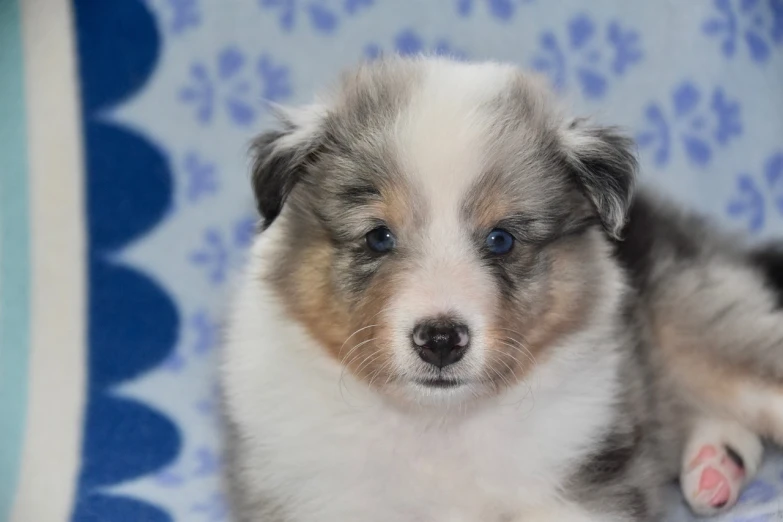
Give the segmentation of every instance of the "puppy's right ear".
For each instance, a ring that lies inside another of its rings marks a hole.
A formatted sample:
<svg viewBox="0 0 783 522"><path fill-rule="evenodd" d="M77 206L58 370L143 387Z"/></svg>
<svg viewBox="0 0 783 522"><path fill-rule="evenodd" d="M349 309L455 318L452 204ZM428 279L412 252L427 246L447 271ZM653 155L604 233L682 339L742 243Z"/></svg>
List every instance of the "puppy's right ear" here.
<svg viewBox="0 0 783 522"><path fill-rule="evenodd" d="M263 219L263 227L267 228L278 217L287 198L295 186L306 173L307 167L319 145L316 130L312 125L304 128L293 121L286 115L282 115L285 131L269 131L256 138L251 147L253 160L252 169L252 183L258 210Z"/></svg>

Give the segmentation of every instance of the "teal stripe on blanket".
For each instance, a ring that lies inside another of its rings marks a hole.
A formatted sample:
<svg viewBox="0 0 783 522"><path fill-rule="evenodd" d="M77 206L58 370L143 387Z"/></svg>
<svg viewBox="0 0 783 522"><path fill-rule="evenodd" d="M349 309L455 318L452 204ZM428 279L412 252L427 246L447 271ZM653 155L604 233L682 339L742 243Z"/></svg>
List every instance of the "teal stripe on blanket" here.
<svg viewBox="0 0 783 522"><path fill-rule="evenodd" d="M23 63L20 4L18 0L0 0L0 106L0 520L9 520L16 489L24 437L27 379L27 362L29 338L29 258L28 198Z"/></svg>

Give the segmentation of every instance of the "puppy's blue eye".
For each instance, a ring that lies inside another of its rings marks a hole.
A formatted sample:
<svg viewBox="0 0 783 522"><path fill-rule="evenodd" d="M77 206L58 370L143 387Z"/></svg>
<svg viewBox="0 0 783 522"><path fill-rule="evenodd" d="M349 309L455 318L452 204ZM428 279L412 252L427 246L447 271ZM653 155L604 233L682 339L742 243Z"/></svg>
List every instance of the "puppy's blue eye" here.
<svg viewBox="0 0 783 522"><path fill-rule="evenodd" d="M514 244L514 237L508 232L502 229L493 229L486 238L486 244L489 251L495 255L504 255L511 251Z"/></svg>
<svg viewBox="0 0 783 522"><path fill-rule="evenodd" d="M372 250L379 253L386 253L392 250L396 243L395 237L387 227L381 226L370 231L366 236L366 242L368 247Z"/></svg>

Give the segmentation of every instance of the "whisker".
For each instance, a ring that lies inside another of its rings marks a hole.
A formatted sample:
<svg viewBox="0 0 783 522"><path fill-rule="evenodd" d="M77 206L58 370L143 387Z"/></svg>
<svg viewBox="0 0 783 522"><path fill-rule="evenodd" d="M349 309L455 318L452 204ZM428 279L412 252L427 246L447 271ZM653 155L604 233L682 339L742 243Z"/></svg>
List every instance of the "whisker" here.
<svg viewBox="0 0 783 522"><path fill-rule="evenodd" d="M504 354L505 355L512 358L519 366L524 366L520 360L511 353L509 352L503 352L499 350L493 350ZM501 344L513 349L516 349L516 347L510 344L503 341L497 341ZM524 352L523 355L525 355Z"/></svg>
<svg viewBox="0 0 783 522"><path fill-rule="evenodd" d="M502 379L508 388L511 388L512 386L511 382L497 369L491 366L488 367L494 371L496 376ZM513 369L501 358L497 359L505 365L511 375L515 375ZM498 353L504 356L506 353L496 349L490 348L489 347L488 351Z"/></svg>
<svg viewBox="0 0 783 522"><path fill-rule="evenodd" d="M534 370L538 366L538 362L535 357L526 345L522 342L516 339L508 337L508 340L513 342L518 347L520 352L531 362ZM535 399L533 390L532 385L528 382L528 387L530 391L531 396Z"/></svg>
<svg viewBox="0 0 783 522"><path fill-rule="evenodd" d="M387 360L386 362L375 371L373 376L370 380L369 382L369 386L371 387L376 379L384 372L389 368L391 367L391 360ZM388 384L388 377L385 385Z"/></svg>
<svg viewBox="0 0 783 522"><path fill-rule="evenodd" d="M495 329L500 330L508 331L516 334L523 338L525 337L525 335L518 331L510 328L495 327Z"/></svg>
<svg viewBox="0 0 783 522"><path fill-rule="evenodd" d="M528 390L528 394L532 399L535 404L535 395L531 384L525 379L520 378L518 381L526 386ZM496 352L513 358L520 364L518 360L510 353L495 349L491 348L488 348L488 351L492 352ZM503 359L499 359L511 372L514 376L514 373L509 366ZM525 397L521 397L519 401L517 402L517 406L521 405ZM513 348L513 346L507 344L500 341L501 343ZM511 386L505 378L504 380L510 388Z"/></svg>
<svg viewBox="0 0 783 522"><path fill-rule="evenodd" d="M372 324L358 329L346 338L344 342L341 346L339 350L337 355L339 359L343 349L349 340L354 337L354 336L360 332L373 327L377 326L376 324Z"/></svg>
<svg viewBox="0 0 783 522"><path fill-rule="evenodd" d="M378 338L374 337L373 338L363 341L357 344L348 352L344 358L340 360L341 363L346 364L349 362L349 358L357 349L366 344L377 339Z"/></svg>
<svg viewBox="0 0 783 522"><path fill-rule="evenodd" d="M506 337L505 339L514 343L514 347L519 349L523 355L524 355L534 364L532 365L537 365L537 362L534 356L526 346L520 341L510 337Z"/></svg>
<svg viewBox="0 0 783 522"><path fill-rule="evenodd" d="M351 354L355 352L359 347L363 345L376 340L376 338L372 338L357 344L354 348L351 349L351 350L341 362L342 366L340 377L338 385L341 387L344 385L345 373L352 360L348 360ZM358 357L361 352L357 352L354 358ZM368 357L377 352L373 352L366 357Z"/></svg>
<svg viewBox="0 0 783 522"><path fill-rule="evenodd" d="M365 358L360 365L356 368L355 373L360 375L362 370L366 365L370 364L377 359L383 354L382 350L377 349Z"/></svg>

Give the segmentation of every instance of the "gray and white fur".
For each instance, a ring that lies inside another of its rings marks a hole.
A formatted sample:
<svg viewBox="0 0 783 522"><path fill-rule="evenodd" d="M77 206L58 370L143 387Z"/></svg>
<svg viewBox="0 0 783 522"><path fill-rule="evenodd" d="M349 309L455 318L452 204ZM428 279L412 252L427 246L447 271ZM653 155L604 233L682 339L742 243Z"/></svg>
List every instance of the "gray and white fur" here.
<svg viewBox="0 0 783 522"><path fill-rule="evenodd" d="M566 117L539 80L507 64L463 63L436 58L389 58L347 72L335 90L312 105L283 112L281 129L256 139L253 185L263 223L231 310L221 367L230 505L235 522L555 522L640 522L660 519L663 487L678 477L692 509L705 515L728 509L761 463L761 437L783 442L783 252L748 246L646 191L634 191L637 166L632 141L617 130Z"/></svg>

